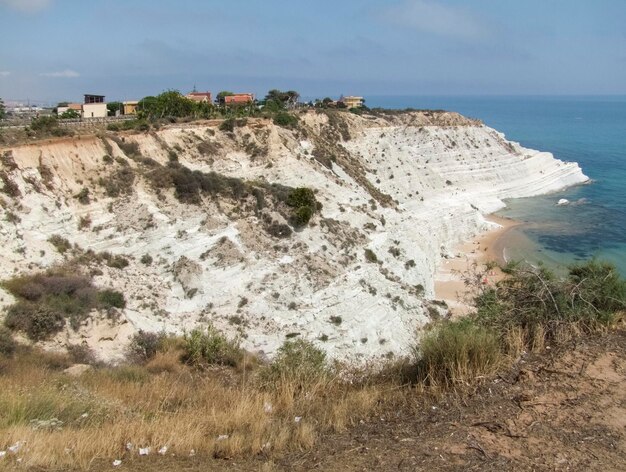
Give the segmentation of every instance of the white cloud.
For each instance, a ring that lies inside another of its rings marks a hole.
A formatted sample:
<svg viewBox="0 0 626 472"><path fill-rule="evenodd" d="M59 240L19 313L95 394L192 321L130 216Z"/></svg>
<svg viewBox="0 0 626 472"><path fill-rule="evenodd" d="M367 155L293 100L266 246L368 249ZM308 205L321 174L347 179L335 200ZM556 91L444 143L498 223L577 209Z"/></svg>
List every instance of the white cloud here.
<svg viewBox="0 0 626 472"><path fill-rule="evenodd" d="M1 5L20 11L30 13L39 11L48 7L52 0L0 0L0 5Z"/></svg>
<svg viewBox="0 0 626 472"><path fill-rule="evenodd" d="M10 75L12 73L9 71L0 71L0 77L6 77Z"/></svg>
<svg viewBox="0 0 626 472"><path fill-rule="evenodd" d="M484 25L468 11L462 8L445 5L435 0L406 0L401 4L387 9L385 13L386 18L395 23L410 27L422 32L443 36L464 39L479 39L485 36L487 31Z"/></svg>
<svg viewBox="0 0 626 472"><path fill-rule="evenodd" d="M73 78L78 77L81 75L79 73L75 71L70 69L65 69L67 70L60 71L41 73L40 75L45 77L60 78Z"/></svg>

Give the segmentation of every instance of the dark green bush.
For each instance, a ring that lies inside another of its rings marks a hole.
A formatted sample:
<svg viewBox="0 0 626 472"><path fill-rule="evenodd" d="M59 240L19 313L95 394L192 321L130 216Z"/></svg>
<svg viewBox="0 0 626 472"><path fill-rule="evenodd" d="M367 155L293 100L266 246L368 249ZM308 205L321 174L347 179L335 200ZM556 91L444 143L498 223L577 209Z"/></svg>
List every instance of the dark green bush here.
<svg viewBox="0 0 626 472"><path fill-rule="evenodd" d="M290 220L294 226L304 226L309 222L314 213L318 210L319 204L316 199L313 191L309 188L301 187L292 190L288 195L286 201L287 205L293 208L293 211Z"/></svg>
<svg viewBox="0 0 626 472"><path fill-rule="evenodd" d="M63 254L72 248L71 243L66 239L58 235L53 235L48 238L48 242L52 244L57 250L61 254Z"/></svg>
<svg viewBox="0 0 626 472"><path fill-rule="evenodd" d="M378 261L378 259L375 253L370 249L365 249L364 252L365 257L367 261L373 263L377 263Z"/></svg>
<svg viewBox="0 0 626 472"><path fill-rule="evenodd" d="M7 356L11 356L15 352L17 345L15 341L12 336L11 332L4 326L0 326L0 355Z"/></svg>
<svg viewBox="0 0 626 472"><path fill-rule="evenodd" d="M117 308L122 309L126 307L126 302L124 296L121 292L111 290L103 290L98 293L97 298L100 305L104 308Z"/></svg>
<svg viewBox="0 0 626 472"><path fill-rule="evenodd" d="M280 111L274 116L273 121L276 125L287 128L291 128L297 125L298 121L298 117L288 112Z"/></svg>
<svg viewBox="0 0 626 472"><path fill-rule="evenodd" d="M9 176L6 171L0 171L0 178L3 184L2 192L11 197L17 197L21 196L21 192L18 186Z"/></svg>
<svg viewBox="0 0 626 472"><path fill-rule="evenodd" d="M247 119L242 119L228 118L222 122L219 128L221 131L228 132L233 132L236 127L242 127L247 125Z"/></svg>
<svg viewBox="0 0 626 472"><path fill-rule="evenodd" d="M82 204L89 204L90 202L89 189L85 187L81 189L81 191L74 197Z"/></svg>
<svg viewBox="0 0 626 472"><path fill-rule="evenodd" d="M51 132L58 128L59 124L57 118L53 116L42 116L32 120L30 126L29 126L31 130L36 131Z"/></svg>
<svg viewBox="0 0 626 472"><path fill-rule="evenodd" d="M140 260L140 261L142 264L147 265L151 265L153 261L153 260L152 256L148 254L143 254Z"/></svg>
<svg viewBox="0 0 626 472"><path fill-rule="evenodd" d="M45 307L39 306L33 313L26 331L29 338L35 341L44 340L61 331L65 325L65 321L62 315L54 310L46 309Z"/></svg>

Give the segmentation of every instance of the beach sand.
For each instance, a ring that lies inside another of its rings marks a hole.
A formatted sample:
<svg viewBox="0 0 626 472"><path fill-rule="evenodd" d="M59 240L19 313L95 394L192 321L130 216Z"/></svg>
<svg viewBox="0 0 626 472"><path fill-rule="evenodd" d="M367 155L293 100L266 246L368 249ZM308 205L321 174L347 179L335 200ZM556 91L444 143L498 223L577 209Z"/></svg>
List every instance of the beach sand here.
<svg viewBox="0 0 626 472"><path fill-rule="evenodd" d="M464 282L463 275L471 272L473 266L477 266L479 270L488 262L505 263L504 252L507 232L521 224L520 222L490 214L486 219L499 225L500 227L482 234L473 240L462 243L454 248L454 253L461 256L443 260L438 269L435 278L435 298L446 301L453 316L461 316L469 313L471 309L467 302L471 296L471 292ZM502 276L501 270L494 268L487 276L485 282L489 284L495 284Z"/></svg>

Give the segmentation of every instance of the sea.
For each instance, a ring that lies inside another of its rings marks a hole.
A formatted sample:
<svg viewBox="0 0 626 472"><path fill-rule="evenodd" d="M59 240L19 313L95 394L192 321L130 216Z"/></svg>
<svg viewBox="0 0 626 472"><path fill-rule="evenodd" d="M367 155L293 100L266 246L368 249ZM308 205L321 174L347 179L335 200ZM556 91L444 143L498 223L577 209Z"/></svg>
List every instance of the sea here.
<svg viewBox="0 0 626 472"><path fill-rule="evenodd" d="M542 263L560 272L566 271L568 266L594 258L612 263L626 277L626 96L466 96L462 97L440 96L370 96L366 103L369 107L431 109L456 111L466 116L480 119L487 125L504 133L507 139L521 143L524 147L551 152L558 159L577 162L585 174L592 179L590 184L575 186L556 193L535 197L506 200L507 207L497 214L523 223L506 234L503 242L506 260L523 260L533 264ZM559 199L567 199L571 204L557 205Z"/></svg>

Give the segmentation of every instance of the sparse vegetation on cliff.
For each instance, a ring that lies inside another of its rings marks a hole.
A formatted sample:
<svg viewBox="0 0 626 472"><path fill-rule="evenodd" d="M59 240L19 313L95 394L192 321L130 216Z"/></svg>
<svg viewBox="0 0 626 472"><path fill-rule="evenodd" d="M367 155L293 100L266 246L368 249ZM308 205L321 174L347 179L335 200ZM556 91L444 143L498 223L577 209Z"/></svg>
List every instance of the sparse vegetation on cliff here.
<svg viewBox="0 0 626 472"><path fill-rule="evenodd" d="M101 290L95 287L88 276L81 275L75 266L59 266L42 273L19 276L3 282L3 287L18 299L8 308L4 323L9 329L26 333L30 339L37 341L47 339L62 330L67 319L74 330L78 329L93 309L125 308L125 300L121 293L111 290Z"/></svg>

